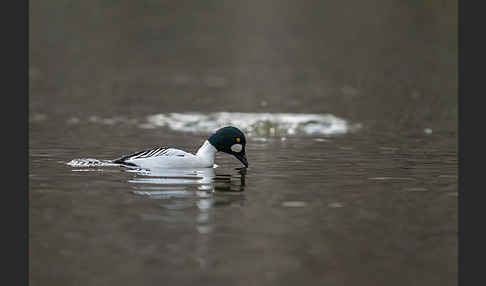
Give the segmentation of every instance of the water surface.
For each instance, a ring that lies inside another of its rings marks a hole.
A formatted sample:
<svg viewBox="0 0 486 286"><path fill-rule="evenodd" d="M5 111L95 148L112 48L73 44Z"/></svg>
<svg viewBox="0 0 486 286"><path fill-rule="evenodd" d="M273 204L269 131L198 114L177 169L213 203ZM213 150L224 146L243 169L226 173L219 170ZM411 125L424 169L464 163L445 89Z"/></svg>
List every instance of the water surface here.
<svg viewBox="0 0 486 286"><path fill-rule="evenodd" d="M457 0L408 1L388 0L362 1L276 1L272 0L224 1L101 1L50 1L30 1L29 7L29 285L245 285L278 285L443 286L457 283ZM212 131L228 123L244 129L248 136L247 153L250 167L243 172L241 163L230 155L217 154L215 169L182 172L138 171L112 166L85 168L66 165L75 158L112 159L155 146L170 146L194 153Z"/></svg>
<svg viewBox="0 0 486 286"><path fill-rule="evenodd" d="M115 129L101 123L86 120L73 124L66 118L55 120L51 117L31 123L30 158L30 280L39 283L56 277L59 284L72 285L81 280L86 285L153 285L157 284L186 285L197 283L223 285L294 285L301 282L311 285L333 284L354 286L357 281L362 285L453 285L456 273L457 201L457 164L454 133L450 131L387 133L363 130L343 135L260 136L248 139L247 151L250 167L246 170L231 156L217 153L217 169L174 171L161 170L140 171L119 167L77 168L65 164L72 159L82 157L111 159L149 145L168 144L195 152L207 135L175 131L165 127L145 129L135 125L117 123Z"/></svg>

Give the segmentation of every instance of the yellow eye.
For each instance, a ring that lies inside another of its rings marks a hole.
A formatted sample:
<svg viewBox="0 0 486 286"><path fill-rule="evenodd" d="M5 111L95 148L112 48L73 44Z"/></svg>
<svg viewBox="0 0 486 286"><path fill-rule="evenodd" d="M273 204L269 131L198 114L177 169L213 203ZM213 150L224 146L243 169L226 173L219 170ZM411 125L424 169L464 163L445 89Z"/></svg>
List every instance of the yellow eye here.
<svg viewBox="0 0 486 286"><path fill-rule="evenodd" d="M241 139L238 137L237 139L236 137L236 142L238 142L239 143Z"/></svg>

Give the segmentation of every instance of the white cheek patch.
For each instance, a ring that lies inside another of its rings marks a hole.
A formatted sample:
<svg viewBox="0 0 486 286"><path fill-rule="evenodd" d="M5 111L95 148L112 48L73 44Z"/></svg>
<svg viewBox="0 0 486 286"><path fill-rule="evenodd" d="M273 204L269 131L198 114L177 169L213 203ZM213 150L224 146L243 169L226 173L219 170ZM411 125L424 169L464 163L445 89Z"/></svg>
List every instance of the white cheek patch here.
<svg viewBox="0 0 486 286"><path fill-rule="evenodd" d="M231 150L234 152L241 152L242 148L242 145L240 144L234 144L231 146Z"/></svg>

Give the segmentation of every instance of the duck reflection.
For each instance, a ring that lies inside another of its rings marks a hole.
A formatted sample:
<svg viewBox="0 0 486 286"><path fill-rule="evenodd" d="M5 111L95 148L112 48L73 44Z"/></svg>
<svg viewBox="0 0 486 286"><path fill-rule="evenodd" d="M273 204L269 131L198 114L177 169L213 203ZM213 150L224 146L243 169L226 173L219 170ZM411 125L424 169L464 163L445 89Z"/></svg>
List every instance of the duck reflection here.
<svg viewBox="0 0 486 286"><path fill-rule="evenodd" d="M246 168L227 170L219 170L217 174L213 168L204 168L206 169L178 170L174 169L126 170L135 173L135 177L129 180L135 189L134 194L148 197L152 199L161 199L160 204L161 210L157 215L163 217L165 222L171 222L178 227L189 224L194 227L196 243L193 255L194 260L198 262L200 268L204 270L210 268L210 244L215 231L215 221L218 216L217 208L232 206L243 206L245 201L244 193L246 176Z"/></svg>
<svg viewBox="0 0 486 286"><path fill-rule="evenodd" d="M236 169L238 174L224 174L216 175L213 179L213 190L216 192L243 192L245 187L246 173L246 168L240 168Z"/></svg>
<svg viewBox="0 0 486 286"><path fill-rule="evenodd" d="M210 196L210 194L215 192L226 193L239 193L244 191L246 176L246 168L237 168L233 174L229 173L216 173L214 168L190 169L152 169L131 169L126 171L133 172L137 175L127 182L136 184L135 188L138 190L133 193L140 195L163 197L173 197L194 196L194 185L197 189L197 196L200 197Z"/></svg>

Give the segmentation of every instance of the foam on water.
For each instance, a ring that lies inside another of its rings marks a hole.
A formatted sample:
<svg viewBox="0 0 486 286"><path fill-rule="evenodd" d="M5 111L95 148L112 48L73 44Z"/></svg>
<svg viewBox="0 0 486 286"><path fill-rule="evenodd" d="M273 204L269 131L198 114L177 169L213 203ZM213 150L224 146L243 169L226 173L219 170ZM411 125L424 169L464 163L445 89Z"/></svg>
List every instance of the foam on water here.
<svg viewBox="0 0 486 286"><path fill-rule="evenodd" d="M309 114L287 113L244 113L225 112L205 113L174 113L156 114L147 117L147 122L141 125L142 128L148 128L167 127L176 131L196 133L211 133L223 126L232 125L240 128L249 135L268 136L299 135L332 135L343 134L354 131L361 126L358 124L351 124L346 120L335 116L331 114Z"/></svg>

